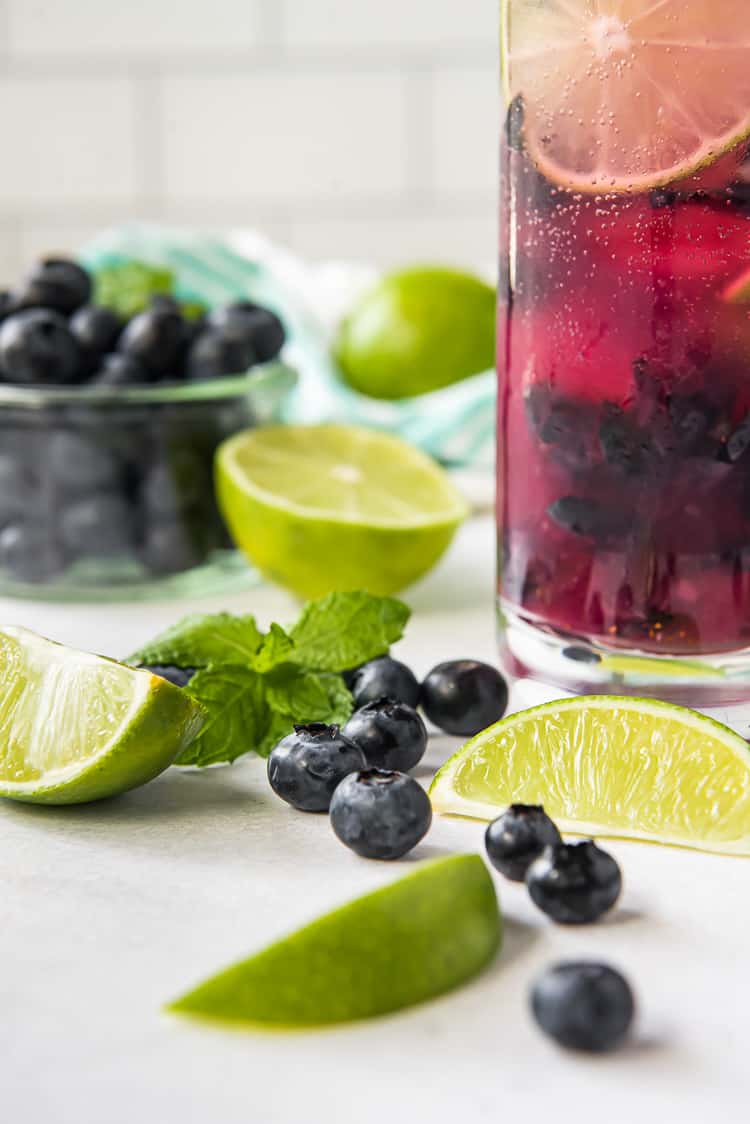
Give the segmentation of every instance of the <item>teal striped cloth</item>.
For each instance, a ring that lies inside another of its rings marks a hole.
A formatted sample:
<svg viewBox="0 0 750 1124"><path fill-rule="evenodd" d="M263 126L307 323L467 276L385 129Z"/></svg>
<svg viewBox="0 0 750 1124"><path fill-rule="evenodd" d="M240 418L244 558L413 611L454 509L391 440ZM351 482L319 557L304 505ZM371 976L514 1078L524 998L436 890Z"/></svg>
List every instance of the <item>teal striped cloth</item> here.
<svg viewBox="0 0 750 1124"><path fill-rule="evenodd" d="M375 401L352 390L341 379L328 347L334 314L319 291L319 269L301 262L261 237L251 234L223 238L139 225L108 231L84 248L81 257L92 268L129 258L167 266L174 272L179 297L215 304L250 298L275 310L283 319L289 332L288 359L300 374L300 381L285 407L284 418L290 422L339 421L369 425L399 434L448 466L493 473L496 387L494 372L488 371L434 393L396 402ZM346 266L338 266L338 288L347 291ZM352 267L352 290L363 284L363 271Z"/></svg>

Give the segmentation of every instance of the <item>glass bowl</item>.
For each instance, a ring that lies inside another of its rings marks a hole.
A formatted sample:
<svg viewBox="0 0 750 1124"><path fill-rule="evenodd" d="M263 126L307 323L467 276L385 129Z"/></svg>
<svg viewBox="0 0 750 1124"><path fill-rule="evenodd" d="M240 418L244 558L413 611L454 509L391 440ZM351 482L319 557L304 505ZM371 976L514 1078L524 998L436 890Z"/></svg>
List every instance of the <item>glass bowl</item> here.
<svg viewBox="0 0 750 1124"><path fill-rule="evenodd" d="M298 379L294 369L277 359L242 375L201 383L115 389L0 386L0 595L52 600L108 600L209 594L248 586L254 574L234 550L216 504L213 485L213 460L218 444L237 431L279 420L281 406Z"/></svg>

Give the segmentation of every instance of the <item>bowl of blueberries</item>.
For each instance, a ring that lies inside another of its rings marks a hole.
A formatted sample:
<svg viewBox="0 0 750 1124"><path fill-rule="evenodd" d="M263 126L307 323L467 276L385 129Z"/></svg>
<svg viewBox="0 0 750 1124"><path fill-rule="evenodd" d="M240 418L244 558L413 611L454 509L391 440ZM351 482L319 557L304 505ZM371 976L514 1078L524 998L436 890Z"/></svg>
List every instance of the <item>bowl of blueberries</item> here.
<svg viewBox="0 0 750 1124"><path fill-rule="evenodd" d="M136 309L100 303L95 277L73 259L51 258L38 262L15 290L0 293L0 594L58 599L143 597L211 592L246 583L251 573L234 550L213 495L213 460L218 444L237 431L279 419L280 410L297 377L282 357L286 337L283 323L273 311L246 300L210 309L181 302L169 292L149 293Z"/></svg>

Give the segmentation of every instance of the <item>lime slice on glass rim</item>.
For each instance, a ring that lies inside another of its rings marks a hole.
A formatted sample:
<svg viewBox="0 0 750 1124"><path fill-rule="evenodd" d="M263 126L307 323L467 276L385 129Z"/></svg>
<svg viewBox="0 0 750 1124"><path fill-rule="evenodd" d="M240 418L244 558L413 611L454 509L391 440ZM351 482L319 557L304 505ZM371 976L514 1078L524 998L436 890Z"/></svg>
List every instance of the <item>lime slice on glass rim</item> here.
<svg viewBox="0 0 750 1124"><path fill-rule="evenodd" d="M561 829L575 834L617 837L729 854L750 855L750 748L745 740L730 729L694 711L671 704L639 698L592 696L557 701L516 713L477 735L443 766L432 783L430 794L435 811L488 820L512 803L542 804Z"/></svg>
<svg viewBox="0 0 750 1124"><path fill-rule="evenodd" d="M360 589L383 595L398 592L425 574L441 557L467 513L467 505L442 468L422 452L393 436L353 425L268 426L236 434L219 448L216 465L217 494L223 513L237 544L263 574L305 598L316 598L331 592Z"/></svg>
<svg viewBox="0 0 750 1124"><path fill-rule="evenodd" d="M464 983L486 967L500 947L503 927L493 882L479 855L459 855L422 864L415 871L394 883L345 905L210 979L166 1007L174 1013L272 1029L313 1027L347 1022L383 1015L436 997Z"/></svg>
<svg viewBox="0 0 750 1124"><path fill-rule="evenodd" d="M202 723L202 708L179 688L149 672L65 647L22 628L6 627L0 631L0 796L19 801L44 804L69 804L86 802L121 793L147 782L167 768L197 734Z"/></svg>
<svg viewBox="0 0 750 1124"><path fill-rule="evenodd" d="M746 0L724 0L719 4L687 4L682 0L546 0L503 0L503 50L507 99L523 98L525 143L541 174L559 186L585 193L644 192L697 174L737 147L750 135L750 30Z"/></svg>

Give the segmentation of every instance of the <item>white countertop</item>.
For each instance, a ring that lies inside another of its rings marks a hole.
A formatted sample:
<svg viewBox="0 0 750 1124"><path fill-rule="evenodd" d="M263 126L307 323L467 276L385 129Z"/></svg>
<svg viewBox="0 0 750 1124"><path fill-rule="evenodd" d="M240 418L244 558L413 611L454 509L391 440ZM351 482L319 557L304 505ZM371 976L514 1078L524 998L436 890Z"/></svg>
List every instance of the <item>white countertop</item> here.
<svg viewBox="0 0 750 1124"><path fill-rule="evenodd" d="M262 762L250 759L231 767L197 773L172 770L142 789L104 804L68 809L38 809L5 803L0 809L0 1116L24 1124L365 1124L468 1121L701 1122L718 1111L748 1119L750 862L619 843L608 845L623 866L627 886L620 907L605 924L577 930L555 928L529 904L523 887L497 881L506 920L506 947L491 971L457 993L395 1017L320 1033L269 1035L212 1029L163 1015L159 1006L202 978L333 906L397 877L406 867L360 861L335 841L326 818L293 813L269 792ZM592 1060L561 1054L538 1033L526 1012L526 992L532 976L550 961L578 956L604 958L625 970L640 998L640 1019L634 1044L613 1058ZM492 528L489 519L469 525L441 567L409 598L416 612L398 653L421 674L441 659L468 656L494 658ZM120 657L190 608L256 611L261 621L294 619L296 608L283 594L265 587L218 602L103 607L57 606L0 601L0 620L31 626L55 638ZM439 819L414 859L482 848L482 825ZM431 746L425 780L457 743L439 737Z"/></svg>

